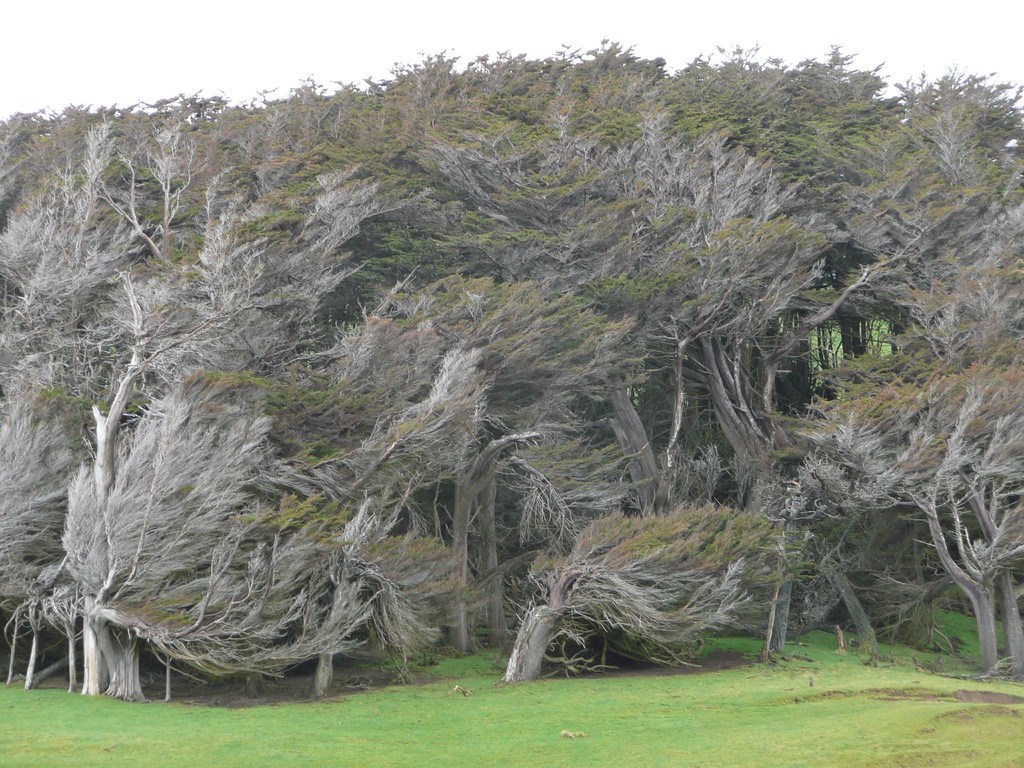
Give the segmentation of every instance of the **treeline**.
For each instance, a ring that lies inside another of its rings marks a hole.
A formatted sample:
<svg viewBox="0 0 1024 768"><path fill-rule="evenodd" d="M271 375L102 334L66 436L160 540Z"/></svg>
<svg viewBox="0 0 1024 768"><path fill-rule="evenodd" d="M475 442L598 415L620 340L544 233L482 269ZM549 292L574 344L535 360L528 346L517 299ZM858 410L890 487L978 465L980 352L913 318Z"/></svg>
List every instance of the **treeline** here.
<svg viewBox="0 0 1024 768"><path fill-rule="evenodd" d="M465 652L482 642L511 649L507 680L536 678L546 658L599 667L611 656L674 662L694 647L701 633L730 626L765 635L765 655L782 651L789 631L847 621L871 650L879 631L919 645L943 641L932 619L938 598L962 599L977 617L984 670L1024 677L1020 579L1024 572L1024 442L1021 113L1019 88L957 73L892 88L840 51L791 67L736 52L716 63L699 59L675 74L616 45L542 60L482 57L463 68L441 55L395 71L393 80L331 92L309 81L285 98L238 106L188 95L151 105L17 116L0 125L0 389L0 604L10 651L8 681L24 670L26 688L39 683L41 662L68 659L71 688L141 700L140 656L205 674L275 674L316 658L315 695L329 688L335 654L372 651L399 664L440 639Z"/></svg>

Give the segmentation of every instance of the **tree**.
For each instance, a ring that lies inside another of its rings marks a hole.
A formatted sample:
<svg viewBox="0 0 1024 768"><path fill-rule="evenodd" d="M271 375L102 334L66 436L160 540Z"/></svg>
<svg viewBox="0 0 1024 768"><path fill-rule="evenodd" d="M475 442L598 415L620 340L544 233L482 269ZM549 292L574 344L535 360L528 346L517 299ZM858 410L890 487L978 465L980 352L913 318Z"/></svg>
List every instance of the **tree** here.
<svg viewBox="0 0 1024 768"><path fill-rule="evenodd" d="M522 620L504 679L506 683L533 680L539 676L546 652L556 635L563 632L583 647L591 636L602 636L606 643L631 656L674 658L674 650L701 633L735 624L749 599L747 588L759 580L761 551L769 539L769 528L761 516L713 507L682 507L666 515L645 518L612 516L593 521L578 537L570 553L563 557L539 556L530 576L540 589L541 597Z"/></svg>
<svg viewBox="0 0 1024 768"><path fill-rule="evenodd" d="M604 321L577 300L567 296L548 297L539 285L528 283L502 285L483 279L469 281L450 279L435 284L409 299L413 317L427 322L454 345L478 352L486 391L473 437L463 445L462 467L456 478L451 515L451 532L456 558L456 580L464 592L470 583L469 539L471 522L476 518L484 536L485 564L480 570L492 571L498 566L495 527L495 492L502 460L513 459L529 445L573 439L574 430L579 438L581 419L577 414L588 403L600 398L609 374L624 362L617 359L627 325ZM470 629L468 599L458 601L453 617L451 643L461 651L470 650ZM489 603L489 625L495 642L504 633L504 611L499 590Z"/></svg>
<svg viewBox="0 0 1024 768"><path fill-rule="evenodd" d="M11 616L11 662L8 675L8 685L11 681L18 631L25 621L32 627L32 652L26 676L26 688L32 687L40 633L48 617L47 600L53 593L59 565L64 555L60 540L66 513L68 483L80 459L81 437L73 432L76 404L67 402L58 392L9 391L0 431L0 604ZM72 621L68 639L72 660L75 634Z"/></svg>
<svg viewBox="0 0 1024 768"><path fill-rule="evenodd" d="M424 531L431 516L417 507L418 495L458 476L465 446L476 430L486 385L479 366L480 352L457 345L448 347L436 329L387 317L370 315L323 354L328 366L310 374L309 386L300 391L301 401L285 403L279 415L293 452L283 482L308 498L320 493L332 502L337 531L325 533L336 551L325 560L330 583L325 588L332 600L348 600L345 584L353 584L353 570L369 584L381 582L371 601L382 613L371 611L366 621L376 628L372 636L379 647L397 654L403 667L406 655L432 635L415 601L427 582L447 582L436 569L453 566L436 541L384 538L400 522L411 531ZM333 654L345 649L331 647L321 652L313 695L323 695L331 681ZM350 635L351 628L335 633L339 644ZM402 564L395 556L404 551L413 561ZM366 552L377 552L381 559L373 560Z"/></svg>
<svg viewBox="0 0 1024 768"><path fill-rule="evenodd" d="M86 694L103 692L128 700L141 700L138 638L145 639L178 656L186 656L189 642L212 647L225 640L256 646L281 636L295 609L273 615L266 611L283 579L274 570L282 566L297 569L291 580L301 573L301 560L290 562L272 549L266 554L239 520L255 511L255 487L267 464L266 433L270 423L216 377L199 375L187 379L148 407L131 433L110 455L118 471L107 475L85 465L71 484L64 539L69 571L85 595L85 633L95 645L86 644ZM213 647L203 648L208 664L228 665L228 658L216 658Z"/></svg>
<svg viewBox="0 0 1024 768"><path fill-rule="evenodd" d="M886 462L884 470L874 463L874 481L883 476L890 493L917 509L923 518L942 567L970 601L977 620L984 670L992 673L997 667L996 614L997 594L1001 597L1007 650L1014 675L1021 675L1022 630L1013 572L1024 554L1024 521L1017 503L1024 424L1021 420L1021 371L1015 366L1005 369L977 366L955 374L940 374L921 388L916 384L888 385L872 399L849 405L842 417L858 437L842 454L848 464L856 464L858 455L870 453Z"/></svg>

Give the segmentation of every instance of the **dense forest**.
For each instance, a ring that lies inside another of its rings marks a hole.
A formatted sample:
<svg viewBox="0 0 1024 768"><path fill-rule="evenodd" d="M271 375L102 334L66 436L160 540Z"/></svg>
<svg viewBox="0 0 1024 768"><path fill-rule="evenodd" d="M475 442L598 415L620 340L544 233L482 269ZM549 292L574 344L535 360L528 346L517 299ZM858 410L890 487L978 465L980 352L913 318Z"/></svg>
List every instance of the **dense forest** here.
<svg viewBox="0 0 1024 768"><path fill-rule="evenodd" d="M329 688L336 656L368 653L398 666L440 641L464 653L483 644L510 652L507 681L535 679L546 665L600 668L611 658L677 663L700 645L702 634L727 629L764 636L766 659L805 628L845 626L870 654L879 635L922 647L947 642L933 621L937 604L952 605L976 617L984 672L1024 678L1024 358L1024 167L1021 89L958 72L893 87L841 51L793 66L738 51L673 72L607 43L597 50L537 60L505 55L462 64L441 54L395 70L392 79L333 91L308 81L285 98L234 106L217 97L181 96L154 104L15 116L0 124L0 611L9 653L8 682L23 673L26 688L66 665L72 690L143 700L140 666L253 679L316 663L315 696Z"/></svg>

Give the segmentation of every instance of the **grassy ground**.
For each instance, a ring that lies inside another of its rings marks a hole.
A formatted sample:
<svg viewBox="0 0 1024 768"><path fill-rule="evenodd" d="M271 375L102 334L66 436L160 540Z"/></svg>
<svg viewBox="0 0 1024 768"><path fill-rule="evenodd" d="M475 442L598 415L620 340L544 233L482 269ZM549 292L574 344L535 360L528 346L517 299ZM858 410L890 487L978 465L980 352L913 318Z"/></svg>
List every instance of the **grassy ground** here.
<svg viewBox="0 0 1024 768"><path fill-rule="evenodd" d="M1024 686L945 677L918 669L907 652L887 650L880 667L866 666L856 652L837 656L832 636L816 633L789 647L790 661L694 675L611 676L553 680L511 687L497 685L501 673L486 656L447 660L431 670L448 678L428 685L396 687L352 695L328 702L230 709L171 704L130 705L107 699L90 699L53 690L28 692L0 687L0 766L17 766L322 766L697 766L710 767L820 766L962 766L1004 768L1024 766L1024 703L968 703L955 697L962 689L1024 696ZM713 647L755 654L756 641L725 638ZM470 697L451 690L456 684L473 693Z"/></svg>

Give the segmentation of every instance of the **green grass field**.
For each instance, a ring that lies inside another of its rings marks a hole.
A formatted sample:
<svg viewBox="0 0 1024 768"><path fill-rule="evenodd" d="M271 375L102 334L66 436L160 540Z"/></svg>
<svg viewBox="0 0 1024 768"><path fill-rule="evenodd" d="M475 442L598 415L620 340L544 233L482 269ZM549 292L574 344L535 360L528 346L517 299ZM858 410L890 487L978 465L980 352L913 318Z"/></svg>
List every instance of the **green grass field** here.
<svg viewBox="0 0 1024 768"><path fill-rule="evenodd" d="M1024 703L968 703L954 697L959 689L1024 696L1024 686L945 677L916 669L909 652L886 648L880 667L866 666L856 652L837 656L832 636L814 632L789 648L790 661L699 674L612 676L549 680L513 687L497 685L501 674L488 655L446 660L430 671L445 678L426 685L390 687L325 702L227 709L175 703L130 704L48 690L30 692L0 688L0 766L56 766L446 766L683 766L759 768L763 766L877 766L1024 767ZM756 640L722 639L713 648L755 653ZM451 692L455 683L472 692L471 697ZM566 739L563 730L584 735Z"/></svg>

